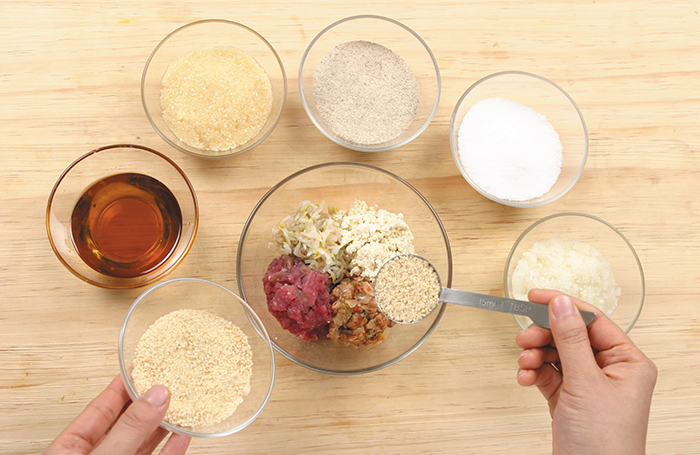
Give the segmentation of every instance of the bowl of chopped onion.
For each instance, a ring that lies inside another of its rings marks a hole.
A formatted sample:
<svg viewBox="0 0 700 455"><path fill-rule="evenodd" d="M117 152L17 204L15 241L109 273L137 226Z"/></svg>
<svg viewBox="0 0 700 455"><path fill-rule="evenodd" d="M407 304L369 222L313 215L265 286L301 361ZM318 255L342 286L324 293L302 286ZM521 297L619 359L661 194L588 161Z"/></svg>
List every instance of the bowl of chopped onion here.
<svg viewBox="0 0 700 455"><path fill-rule="evenodd" d="M515 242L507 258L504 274L504 290L507 297L526 301L530 289L537 288L558 290L594 305L628 333L633 328L641 312L645 295L645 283L642 265L631 243L616 227L598 217L582 213L565 212L551 215L536 222L526 229ZM531 322L526 316L514 316L521 328L529 326Z"/></svg>
<svg viewBox="0 0 700 455"><path fill-rule="evenodd" d="M223 158L238 155L254 148L266 139L278 123L286 97L287 83L283 63L272 45L256 31L242 24L227 20L209 19L189 23L168 34L155 48L146 63L141 80L141 97L146 116L157 133L172 147L190 155L208 158Z"/></svg>
<svg viewBox="0 0 700 455"><path fill-rule="evenodd" d="M268 331L274 348L289 360L314 371L332 374L355 374L371 372L387 367L403 359L416 350L434 331L445 310L443 304L420 324L409 325L395 324L380 312L374 299L373 280L382 264L398 254L415 253L427 258L434 264L444 283L450 284L452 276L452 256L447 234L438 216L428 201L404 179L377 167L358 163L337 162L312 166L289 176L273 187L260 201L249 216L240 238L237 259L237 279L241 295L260 317Z"/></svg>

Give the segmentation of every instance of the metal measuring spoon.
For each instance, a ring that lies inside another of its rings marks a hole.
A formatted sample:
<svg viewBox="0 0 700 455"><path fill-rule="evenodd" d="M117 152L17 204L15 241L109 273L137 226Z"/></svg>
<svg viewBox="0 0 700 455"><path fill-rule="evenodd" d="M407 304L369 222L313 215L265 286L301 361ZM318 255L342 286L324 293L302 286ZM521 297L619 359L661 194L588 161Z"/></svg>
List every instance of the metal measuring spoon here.
<svg viewBox="0 0 700 455"><path fill-rule="evenodd" d="M436 269L428 260L418 255L404 254L392 258L381 267L374 281L375 299L380 311L395 323L412 324L424 320L442 302L525 316L530 318L537 326L550 329L548 309L548 305L452 289L443 287ZM596 315L592 312L579 310L587 326L593 321Z"/></svg>

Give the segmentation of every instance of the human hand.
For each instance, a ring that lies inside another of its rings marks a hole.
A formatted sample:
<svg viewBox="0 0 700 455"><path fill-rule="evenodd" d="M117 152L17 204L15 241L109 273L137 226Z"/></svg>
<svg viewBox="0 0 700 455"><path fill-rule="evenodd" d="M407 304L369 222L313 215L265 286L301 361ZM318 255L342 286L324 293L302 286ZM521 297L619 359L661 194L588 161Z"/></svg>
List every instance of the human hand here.
<svg viewBox="0 0 700 455"><path fill-rule="evenodd" d="M151 454L167 435L168 431L159 426L168 408L170 397L168 390L164 386L156 385L135 401L131 402L121 377L117 376L107 388L86 407L83 411L47 448L43 455L72 455L85 454L98 455L102 454L117 455ZM191 438L178 434L172 434L161 450L160 455L181 455L185 453Z"/></svg>
<svg viewBox="0 0 700 455"><path fill-rule="evenodd" d="M657 376L657 368L617 325L591 305L557 291L534 289L528 295L530 302L549 303L550 331L534 325L516 335L516 343L524 349L519 358L518 384L525 386L536 385L548 403L552 420L553 454L602 455L644 454L652 394ZM587 329L577 308L594 311L598 314Z"/></svg>

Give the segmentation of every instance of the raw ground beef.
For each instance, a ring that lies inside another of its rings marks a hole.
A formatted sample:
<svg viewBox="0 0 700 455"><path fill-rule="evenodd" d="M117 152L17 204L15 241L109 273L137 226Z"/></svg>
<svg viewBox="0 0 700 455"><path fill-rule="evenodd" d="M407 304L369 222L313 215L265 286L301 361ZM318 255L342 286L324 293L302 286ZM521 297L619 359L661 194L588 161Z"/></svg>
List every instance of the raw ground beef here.
<svg viewBox="0 0 700 455"><path fill-rule="evenodd" d="M269 310L285 329L302 339L313 342L327 338L330 322L333 315L331 304L333 297L329 291L330 278L328 273L309 268L302 259L287 255L283 255L276 258L271 262L266 273L263 278L263 282Z"/></svg>

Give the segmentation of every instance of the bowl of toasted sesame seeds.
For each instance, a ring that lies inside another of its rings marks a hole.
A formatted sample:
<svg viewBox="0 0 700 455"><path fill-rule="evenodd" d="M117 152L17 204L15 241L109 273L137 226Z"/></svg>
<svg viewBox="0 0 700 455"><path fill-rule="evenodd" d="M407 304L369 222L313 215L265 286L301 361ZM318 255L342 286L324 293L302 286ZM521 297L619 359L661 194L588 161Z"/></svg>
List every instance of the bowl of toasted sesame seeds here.
<svg viewBox="0 0 700 455"><path fill-rule="evenodd" d="M155 48L144 67L141 84L141 97L146 116L157 133L171 146L190 155L209 158L223 158L238 155L254 148L266 139L278 123L286 97L287 87L286 75L282 61L272 45L256 31L242 24L227 20L209 19L189 23L168 34Z"/></svg>
<svg viewBox="0 0 700 455"><path fill-rule="evenodd" d="M437 61L427 43L414 31L402 23L386 17L373 15L359 15L341 19L322 30L309 44L301 60L298 81L302 103L310 119L322 133L337 144L357 151L372 152L386 151L405 145L417 137L428 127L436 112L440 96L440 73Z"/></svg>
<svg viewBox="0 0 700 455"><path fill-rule="evenodd" d="M435 267L443 283L450 283L452 276L452 256L447 234L437 214L425 197L400 177L376 166L351 162L332 162L306 168L282 180L261 199L248 218L238 243L237 276L240 294L257 313L268 331L274 348L289 360L317 372L342 375L369 373L393 365L407 357L424 343L439 324L445 310L443 304L418 324L395 324L380 312L374 298L374 278L384 262L399 254L418 254L428 259Z"/></svg>
<svg viewBox="0 0 700 455"><path fill-rule="evenodd" d="M178 278L159 283L139 296L128 311L120 332L118 348L121 373L131 399L136 399L156 384L166 385L171 394L170 404L162 424L167 430L194 437L212 438L230 435L243 429L256 419L267 403L271 394L275 376L274 354L269 336L260 318L246 302L224 286L199 278Z"/></svg>

